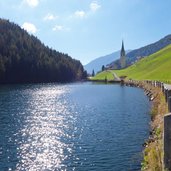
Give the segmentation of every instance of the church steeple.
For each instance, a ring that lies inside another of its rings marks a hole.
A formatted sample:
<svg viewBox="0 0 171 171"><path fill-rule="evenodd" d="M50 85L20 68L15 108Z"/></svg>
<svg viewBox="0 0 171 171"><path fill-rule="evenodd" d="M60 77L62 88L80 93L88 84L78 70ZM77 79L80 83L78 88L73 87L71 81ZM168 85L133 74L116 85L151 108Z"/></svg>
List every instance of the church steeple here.
<svg viewBox="0 0 171 171"><path fill-rule="evenodd" d="M122 45L120 55L120 62L121 68L125 68L126 66L126 55L125 54L124 43L122 39Z"/></svg>
<svg viewBox="0 0 171 171"><path fill-rule="evenodd" d="M124 43L122 39L122 45L121 52L125 52L124 47Z"/></svg>

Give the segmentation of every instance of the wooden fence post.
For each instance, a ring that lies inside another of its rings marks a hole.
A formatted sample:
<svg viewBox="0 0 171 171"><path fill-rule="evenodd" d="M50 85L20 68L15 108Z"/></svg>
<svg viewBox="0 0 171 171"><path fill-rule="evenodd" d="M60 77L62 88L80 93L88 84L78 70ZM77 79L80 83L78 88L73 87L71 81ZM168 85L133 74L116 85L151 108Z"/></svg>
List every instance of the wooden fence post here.
<svg viewBox="0 0 171 171"><path fill-rule="evenodd" d="M171 95L171 90L170 89L168 90L167 91L166 97L167 95L166 99L167 98L166 102L169 103L168 99Z"/></svg>
<svg viewBox="0 0 171 171"><path fill-rule="evenodd" d="M164 83L161 83L161 87L163 94L164 92Z"/></svg>
<svg viewBox="0 0 171 171"><path fill-rule="evenodd" d="M167 101L167 94L168 90L166 89L165 88L164 92L166 103Z"/></svg>
<svg viewBox="0 0 171 171"><path fill-rule="evenodd" d="M168 99L168 111L171 112L171 96L169 96Z"/></svg>
<svg viewBox="0 0 171 171"><path fill-rule="evenodd" d="M170 113L164 116L164 165L166 169L171 170L171 113Z"/></svg>

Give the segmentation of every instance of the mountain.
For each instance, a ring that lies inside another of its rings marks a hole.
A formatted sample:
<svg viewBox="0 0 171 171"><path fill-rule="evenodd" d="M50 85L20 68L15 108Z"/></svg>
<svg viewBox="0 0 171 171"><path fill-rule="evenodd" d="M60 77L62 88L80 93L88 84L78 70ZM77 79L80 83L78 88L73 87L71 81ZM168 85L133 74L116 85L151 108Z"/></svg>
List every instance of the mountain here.
<svg viewBox="0 0 171 171"><path fill-rule="evenodd" d="M168 35L156 42L140 48L132 51L130 52L126 55L128 58L128 64L132 64L133 63L137 60L142 57L148 56L160 50L170 44L171 44L171 34L169 35Z"/></svg>
<svg viewBox="0 0 171 171"><path fill-rule="evenodd" d="M65 82L78 80L82 79L86 75L83 68L82 64L77 60L73 59L66 54L58 52L46 46L38 39L32 35L29 35L26 31L22 29L17 25L8 21L9 20L0 19L0 83L13 83L50 82Z"/></svg>
<svg viewBox="0 0 171 171"><path fill-rule="evenodd" d="M127 66L131 65L137 61L142 58L150 55L160 50L170 44L171 44L171 34L170 34L156 42L140 48L135 50L130 51L132 52L127 53L126 58L127 56ZM111 66L115 66L114 68L120 69L119 62L119 60L116 60L109 65Z"/></svg>
<svg viewBox="0 0 171 171"><path fill-rule="evenodd" d="M146 58L143 58L141 59L137 62L125 69L121 70L115 70L112 72L114 72L119 76L127 76L128 79L143 80L157 80L165 82L167 81L171 81L171 45L169 45L164 48L155 53L154 53ZM106 78L110 78L112 73L105 71L96 75L94 79L99 78L100 80L100 78L104 80Z"/></svg>
<svg viewBox="0 0 171 171"><path fill-rule="evenodd" d="M97 73L99 71L101 71L103 65L105 66L110 63L114 60L118 59L119 57L120 59L120 50L115 52L114 52L108 55L103 56L95 59L86 65L85 64L84 69L90 74L91 74L93 70ZM126 51L127 53L131 51L129 50Z"/></svg>
<svg viewBox="0 0 171 171"><path fill-rule="evenodd" d="M111 53L111 54L100 57L97 58L85 65L84 68L90 75L94 69L95 72L101 71L103 65L105 66L114 60L118 59L120 55L120 51L115 51L117 52Z"/></svg>

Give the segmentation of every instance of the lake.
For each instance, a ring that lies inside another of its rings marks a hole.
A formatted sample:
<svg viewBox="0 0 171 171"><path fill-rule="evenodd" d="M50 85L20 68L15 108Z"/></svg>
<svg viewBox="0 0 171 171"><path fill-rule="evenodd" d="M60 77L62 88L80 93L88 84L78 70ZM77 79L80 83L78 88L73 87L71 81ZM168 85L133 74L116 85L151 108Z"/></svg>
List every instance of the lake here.
<svg viewBox="0 0 171 171"><path fill-rule="evenodd" d="M23 171L62 171L117 171L140 170L142 158L143 142L148 138L150 117L149 113L150 109L150 104L142 89L109 84L82 83L64 84L37 84L15 85L6 85L0 86L0 171L10 170Z"/></svg>

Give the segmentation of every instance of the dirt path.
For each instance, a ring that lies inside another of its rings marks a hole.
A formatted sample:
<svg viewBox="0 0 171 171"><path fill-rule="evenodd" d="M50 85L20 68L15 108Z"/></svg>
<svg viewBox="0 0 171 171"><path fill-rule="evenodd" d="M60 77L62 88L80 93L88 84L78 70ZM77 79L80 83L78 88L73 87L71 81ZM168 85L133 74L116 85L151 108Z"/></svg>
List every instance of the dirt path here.
<svg viewBox="0 0 171 171"><path fill-rule="evenodd" d="M107 72L113 73L112 74L113 76L115 81L121 81L120 77L118 77L118 76L115 72L108 70Z"/></svg>

